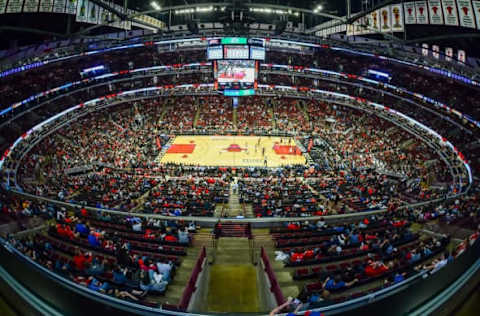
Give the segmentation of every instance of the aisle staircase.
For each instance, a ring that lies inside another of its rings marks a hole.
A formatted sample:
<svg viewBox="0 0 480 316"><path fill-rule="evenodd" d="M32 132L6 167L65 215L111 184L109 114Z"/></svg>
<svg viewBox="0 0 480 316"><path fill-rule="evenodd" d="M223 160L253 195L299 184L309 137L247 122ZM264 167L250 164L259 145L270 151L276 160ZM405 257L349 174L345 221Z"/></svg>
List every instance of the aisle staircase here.
<svg viewBox="0 0 480 316"><path fill-rule="evenodd" d="M234 185L233 181L230 185L229 199L228 203L228 207L226 208L224 216L227 217L232 217L234 218L238 216L245 216L243 208L239 201L239 197L238 192L234 192Z"/></svg>

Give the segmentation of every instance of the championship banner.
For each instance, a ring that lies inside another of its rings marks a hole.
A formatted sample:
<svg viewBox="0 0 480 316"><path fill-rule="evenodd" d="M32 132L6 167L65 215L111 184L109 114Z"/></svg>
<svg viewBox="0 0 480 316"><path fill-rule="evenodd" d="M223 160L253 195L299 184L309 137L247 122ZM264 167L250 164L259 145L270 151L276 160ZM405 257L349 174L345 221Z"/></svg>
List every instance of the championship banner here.
<svg viewBox="0 0 480 316"><path fill-rule="evenodd" d="M433 54L432 54L435 59L439 59L440 55L439 53L440 51L440 47L437 45L432 45L432 50Z"/></svg>
<svg viewBox="0 0 480 316"><path fill-rule="evenodd" d="M97 6L95 3L88 1L87 12L87 22L93 24L97 24L98 18Z"/></svg>
<svg viewBox="0 0 480 316"><path fill-rule="evenodd" d="M445 60L449 62L452 61L453 55L453 48L449 47L445 48Z"/></svg>
<svg viewBox="0 0 480 316"><path fill-rule="evenodd" d="M480 1L478 1L474 0L473 2L472 0L473 8L476 20L477 29L480 29Z"/></svg>
<svg viewBox="0 0 480 316"><path fill-rule="evenodd" d="M429 45L427 43L423 43L422 46L422 55L424 56L428 56L429 54Z"/></svg>
<svg viewBox="0 0 480 316"><path fill-rule="evenodd" d="M16 13L21 12L23 3L23 0L9 0L8 5L5 12L8 13Z"/></svg>
<svg viewBox="0 0 480 316"><path fill-rule="evenodd" d="M389 6L387 6L380 9L380 18L379 16L380 22L380 31L384 33L390 32L392 31L391 16L391 7Z"/></svg>
<svg viewBox="0 0 480 316"><path fill-rule="evenodd" d="M429 0L428 5L429 10L430 24L439 25L440 25L444 24L443 13L440 0Z"/></svg>
<svg viewBox="0 0 480 316"><path fill-rule="evenodd" d="M87 22L87 0L77 0L78 5L77 3L76 21L79 22Z"/></svg>
<svg viewBox="0 0 480 316"><path fill-rule="evenodd" d="M65 13L66 11L66 0L56 0L54 1L53 12L58 13Z"/></svg>
<svg viewBox="0 0 480 316"><path fill-rule="evenodd" d="M414 2L410 2L408 3L404 3L405 22L405 24L416 24L415 4Z"/></svg>
<svg viewBox="0 0 480 316"><path fill-rule="evenodd" d="M419 24L429 24L428 14L427 5L426 1L418 1L416 2L415 3L416 19L416 23Z"/></svg>
<svg viewBox="0 0 480 316"><path fill-rule="evenodd" d="M403 12L402 7L400 4L396 4L391 6L391 11L392 31L395 32L400 32L404 31L404 27Z"/></svg>
<svg viewBox="0 0 480 316"><path fill-rule="evenodd" d="M442 7L444 15L444 19L445 25L458 26L459 23L458 20L457 8L455 0L442 0Z"/></svg>
<svg viewBox="0 0 480 316"><path fill-rule="evenodd" d="M0 14L4 14L6 9L7 1L8 0L0 0Z"/></svg>
<svg viewBox="0 0 480 316"><path fill-rule="evenodd" d="M460 24L462 27L475 28L475 19L472 6L470 0L457 0L458 11L459 15Z"/></svg>
<svg viewBox="0 0 480 316"><path fill-rule="evenodd" d="M41 0L39 8L39 12L52 12L53 10L53 0Z"/></svg>
<svg viewBox="0 0 480 316"><path fill-rule="evenodd" d="M67 14L71 14L76 15L77 11L77 0L66 0L66 12Z"/></svg>
<svg viewBox="0 0 480 316"><path fill-rule="evenodd" d="M38 10L39 4L39 0L26 0L24 1L23 12L37 12Z"/></svg>
<svg viewBox="0 0 480 316"><path fill-rule="evenodd" d="M458 50L458 61L464 63L466 63L466 54L464 50Z"/></svg>

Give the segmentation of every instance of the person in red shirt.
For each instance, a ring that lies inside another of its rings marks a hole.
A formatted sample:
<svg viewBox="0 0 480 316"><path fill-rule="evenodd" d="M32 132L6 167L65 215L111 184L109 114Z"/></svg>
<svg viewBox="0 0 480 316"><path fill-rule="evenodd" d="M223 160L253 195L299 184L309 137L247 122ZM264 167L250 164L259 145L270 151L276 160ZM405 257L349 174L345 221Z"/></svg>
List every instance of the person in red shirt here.
<svg viewBox="0 0 480 316"><path fill-rule="evenodd" d="M82 272L84 271L86 267L87 259L81 252L78 248L76 251L76 255L73 258L73 264L76 270Z"/></svg>
<svg viewBox="0 0 480 316"><path fill-rule="evenodd" d="M164 237L165 241L174 242L178 242L178 240L174 235L168 234L165 238Z"/></svg>
<svg viewBox="0 0 480 316"><path fill-rule="evenodd" d="M368 264L365 268L365 274L369 277L375 277L383 274L388 271L388 267L382 263L377 261L378 262L373 262L372 260L372 262Z"/></svg>

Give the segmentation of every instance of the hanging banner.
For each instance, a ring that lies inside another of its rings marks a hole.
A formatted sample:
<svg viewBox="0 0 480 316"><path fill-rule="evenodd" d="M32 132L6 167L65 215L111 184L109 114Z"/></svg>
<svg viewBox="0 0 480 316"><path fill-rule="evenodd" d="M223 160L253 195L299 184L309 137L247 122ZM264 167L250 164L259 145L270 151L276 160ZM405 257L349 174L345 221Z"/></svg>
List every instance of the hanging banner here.
<svg viewBox="0 0 480 316"><path fill-rule="evenodd" d="M374 32L378 32L380 28L380 10L376 10L371 13L372 19L371 31Z"/></svg>
<svg viewBox="0 0 480 316"><path fill-rule="evenodd" d="M8 13L16 13L21 12L23 3L23 0L9 0L8 5L5 12Z"/></svg>
<svg viewBox="0 0 480 316"><path fill-rule="evenodd" d="M39 8L39 12L52 12L53 10L53 0L41 0Z"/></svg>
<svg viewBox="0 0 480 316"><path fill-rule="evenodd" d="M66 0L56 0L54 1L53 12L58 13L65 13L66 11Z"/></svg>
<svg viewBox="0 0 480 316"><path fill-rule="evenodd" d="M444 24L443 13L440 0L430 0L428 3L430 22L430 24L439 25L440 25Z"/></svg>
<svg viewBox="0 0 480 316"><path fill-rule="evenodd" d="M66 13L68 14L72 14L76 15L77 11L77 0L67 0L66 9Z"/></svg>
<svg viewBox="0 0 480 316"><path fill-rule="evenodd" d="M7 1L8 0L0 0L0 14L4 14L6 9Z"/></svg>
<svg viewBox="0 0 480 316"><path fill-rule="evenodd" d="M440 51L440 47L437 45L432 45L432 52L433 52L432 54L435 59L439 59L440 55L439 53Z"/></svg>
<svg viewBox="0 0 480 316"><path fill-rule="evenodd" d="M78 0L77 3L76 21L79 22L87 22L87 9L88 1L86 0Z"/></svg>
<svg viewBox="0 0 480 316"><path fill-rule="evenodd" d="M464 50L458 50L458 61L462 63L466 63L466 54Z"/></svg>
<svg viewBox="0 0 480 316"><path fill-rule="evenodd" d="M39 2L39 0L26 0L24 1L23 12L38 12Z"/></svg>
<svg viewBox="0 0 480 316"><path fill-rule="evenodd" d="M93 24L97 24L98 19L97 12L97 5L94 3L90 1L88 1L87 12L87 22Z"/></svg>
<svg viewBox="0 0 480 316"><path fill-rule="evenodd" d="M396 4L391 6L391 11L392 31L395 32L402 32L404 31L403 10L401 5L400 4Z"/></svg>
<svg viewBox="0 0 480 316"><path fill-rule="evenodd" d="M112 15L111 12L102 8L101 7L99 15L100 17L99 24L108 24L108 22L112 19Z"/></svg>
<svg viewBox="0 0 480 316"><path fill-rule="evenodd" d="M470 0L457 0L458 11L459 15L460 24L462 27L475 28L475 19L472 6Z"/></svg>
<svg viewBox="0 0 480 316"><path fill-rule="evenodd" d="M419 24L429 24L428 13L426 1L419 1L415 2L416 19L416 23Z"/></svg>
<svg viewBox="0 0 480 316"><path fill-rule="evenodd" d="M380 22L380 31L384 33L390 32L392 31L391 16L391 7L389 6L387 6L380 9L380 18L379 16Z"/></svg>
<svg viewBox="0 0 480 316"><path fill-rule="evenodd" d="M372 14L369 14L364 17L364 34L369 34L373 33L372 24L373 26L373 18Z"/></svg>
<svg viewBox="0 0 480 316"><path fill-rule="evenodd" d="M422 55L424 56L428 56L429 54L429 45L427 43L423 43L422 46Z"/></svg>
<svg viewBox="0 0 480 316"><path fill-rule="evenodd" d="M442 7L444 15L444 19L445 25L457 26L459 24L458 19L457 8L455 0L442 0Z"/></svg>
<svg viewBox="0 0 480 316"><path fill-rule="evenodd" d="M479 29L480 31L480 1L473 0L475 1L472 1L474 13L475 15L477 29Z"/></svg>
<svg viewBox="0 0 480 316"><path fill-rule="evenodd" d="M405 24L416 24L415 4L414 2L410 2L408 3L404 3L405 22Z"/></svg>
<svg viewBox="0 0 480 316"><path fill-rule="evenodd" d="M445 60L449 62L452 61L453 55L453 48L449 47L445 48Z"/></svg>

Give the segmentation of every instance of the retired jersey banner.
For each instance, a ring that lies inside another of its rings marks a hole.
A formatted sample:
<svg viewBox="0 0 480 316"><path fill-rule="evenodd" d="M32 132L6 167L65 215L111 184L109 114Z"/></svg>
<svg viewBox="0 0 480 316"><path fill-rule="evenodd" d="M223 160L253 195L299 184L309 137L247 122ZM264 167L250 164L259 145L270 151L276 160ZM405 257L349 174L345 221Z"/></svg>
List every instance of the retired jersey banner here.
<svg viewBox="0 0 480 316"><path fill-rule="evenodd" d="M380 10L376 10L371 13L372 20L372 24L370 25L372 33L373 32L378 32L380 28Z"/></svg>
<svg viewBox="0 0 480 316"><path fill-rule="evenodd" d="M77 0L66 0L66 13L68 14L72 14L76 15L77 9Z"/></svg>
<svg viewBox="0 0 480 316"><path fill-rule="evenodd" d="M402 6L400 4L396 4L391 6L391 11L392 31L395 32L400 32L404 31L404 27L403 12Z"/></svg>
<svg viewBox="0 0 480 316"><path fill-rule="evenodd" d="M472 6L470 0L457 0L458 11L459 15L460 24L462 27L475 28L475 19Z"/></svg>
<svg viewBox="0 0 480 316"><path fill-rule="evenodd" d="M66 0L56 0L54 1L53 12L58 13L65 13L66 11Z"/></svg>
<svg viewBox="0 0 480 316"><path fill-rule="evenodd" d="M429 24L428 14L427 5L426 1L418 1L416 2L415 3L416 19L416 23L419 24Z"/></svg>
<svg viewBox="0 0 480 316"><path fill-rule="evenodd" d="M379 10L380 14L380 18L379 16L380 22L380 31L385 33L387 32L391 32L392 30L391 17L391 10L390 6L385 6L387 7L384 7Z"/></svg>
<svg viewBox="0 0 480 316"><path fill-rule="evenodd" d="M5 12L8 13L17 13L21 12L23 3L23 0L9 0L8 5Z"/></svg>
<svg viewBox="0 0 480 316"><path fill-rule="evenodd" d="M455 0L442 0L442 7L444 15L444 19L445 25L457 26L459 24L458 19L457 8Z"/></svg>
<svg viewBox="0 0 480 316"><path fill-rule="evenodd" d="M79 22L87 22L87 11L88 1L84 0L78 0L77 3L76 21Z"/></svg>
<svg viewBox="0 0 480 316"><path fill-rule="evenodd" d="M429 0L428 3L430 22L430 24L439 25L444 24L442 7L441 6L441 1L439 0Z"/></svg>
<svg viewBox="0 0 480 316"><path fill-rule="evenodd" d="M415 4L414 2L410 2L408 3L404 3L405 22L405 24L416 24L416 17Z"/></svg>
<svg viewBox="0 0 480 316"><path fill-rule="evenodd" d="M39 8L39 12L52 12L53 10L53 0L41 0Z"/></svg>
<svg viewBox="0 0 480 316"><path fill-rule="evenodd" d="M445 60L449 62L452 61L453 55L453 48L449 47L445 48Z"/></svg>
<svg viewBox="0 0 480 316"><path fill-rule="evenodd" d="M475 14L476 22L477 29L480 29L480 1L472 1L474 13Z"/></svg>

